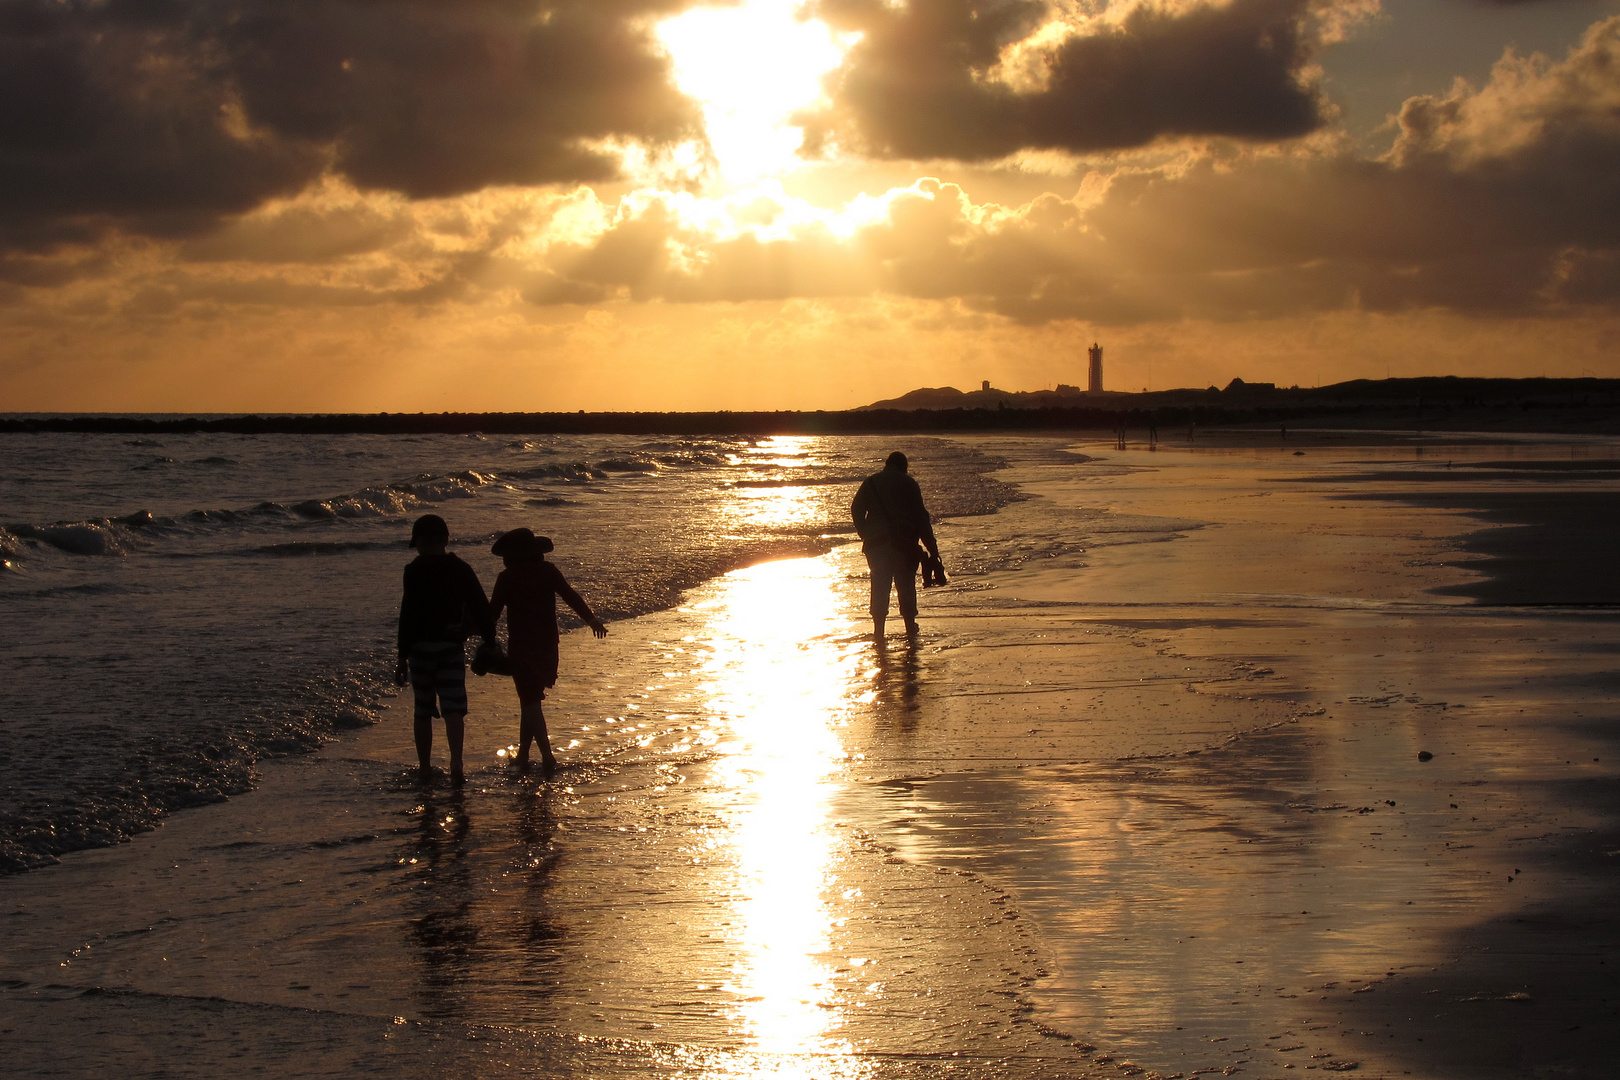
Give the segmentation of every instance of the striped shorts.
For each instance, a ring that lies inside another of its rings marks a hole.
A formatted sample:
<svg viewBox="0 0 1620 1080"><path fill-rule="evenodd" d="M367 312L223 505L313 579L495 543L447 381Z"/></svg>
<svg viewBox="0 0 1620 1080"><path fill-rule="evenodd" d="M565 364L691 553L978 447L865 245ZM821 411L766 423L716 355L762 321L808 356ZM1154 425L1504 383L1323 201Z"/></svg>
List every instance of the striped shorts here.
<svg viewBox="0 0 1620 1080"><path fill-rule="evenodd" d="M411 682L414 694L414 716L416 720L430 719L441 715L464 716L469 709L465 684L465 652L462 642L421 642L413 646L408 657Z"/></svg>

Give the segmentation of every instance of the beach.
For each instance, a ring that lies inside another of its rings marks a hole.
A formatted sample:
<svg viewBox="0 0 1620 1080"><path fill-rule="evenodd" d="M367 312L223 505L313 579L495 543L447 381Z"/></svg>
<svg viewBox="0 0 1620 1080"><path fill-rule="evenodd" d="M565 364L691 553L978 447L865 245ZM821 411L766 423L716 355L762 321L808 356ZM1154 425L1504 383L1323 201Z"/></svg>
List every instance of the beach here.
<svg viewBox="0 0 1620 1080"><path fill-rule="evenodd" d="M1617 599L1609 533L1620 473L1612 439L1206 432L1162 444L983 435L941 441L939 473L993 460L987 484L936 526L953 584L923 593L921 638L871 642L859 548L828 526L858 461L880 462L887 442L844 438L821 483L796 486L761 476L716 505L743 506L718 531L769 521L797 531L745 533L756 557L654 582L671 601L624 602L607 640L565 634L562 679L546 707L563 772L549 783L513 776L503 756L518 727L510 681L471 678L467 787L414 784L408 701L354 682L356 723L319 731L318 751L260 758L224 802L168 812L156 829L3 879L0 1049L20 1075L216 1076L227 1070L298 1076L1041 1077L1288 1075L1296 1070L1454 1078L1607 1075L1620 1039L1616 705ZM404 563L402 549L364 550L366 567ZM931 501L939 479L921 455L915 473ZM468 481L466 508L506 488ZM494 508L507 513L535 495L512 488Z"/></svg>

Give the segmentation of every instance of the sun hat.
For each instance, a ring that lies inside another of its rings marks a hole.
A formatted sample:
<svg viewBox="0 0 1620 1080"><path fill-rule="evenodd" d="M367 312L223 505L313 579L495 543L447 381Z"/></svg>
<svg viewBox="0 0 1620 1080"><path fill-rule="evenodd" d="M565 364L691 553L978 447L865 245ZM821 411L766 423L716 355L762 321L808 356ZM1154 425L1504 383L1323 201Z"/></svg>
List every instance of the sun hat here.
<svg viewBox="0 0 1620 1080"><path fill-rule="evenodd" d="M529 528L517 528L502 534L491 547L491 551L494 555L505 558L538 558L555 549L550 537L536 536Z"/></svg>

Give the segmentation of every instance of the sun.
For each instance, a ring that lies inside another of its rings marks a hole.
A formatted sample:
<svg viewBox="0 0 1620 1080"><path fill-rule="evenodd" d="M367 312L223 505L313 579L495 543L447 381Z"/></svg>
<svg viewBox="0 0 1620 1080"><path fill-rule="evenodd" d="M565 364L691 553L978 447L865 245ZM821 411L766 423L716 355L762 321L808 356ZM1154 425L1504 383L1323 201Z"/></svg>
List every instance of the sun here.
<svg viewBox="0 0 1620 1080"><path fill-rule="evenodd" d="M798 0L748 0L737 7L692 9L659 24L657 34L672 59L677 87L702 105L708 137L721 179L736 186L791 172L803 163L797 156L803 132L789 122L793 113L823 98L822 77L837 66L856 36L836 34L819 20L798 18Z"/></svg>

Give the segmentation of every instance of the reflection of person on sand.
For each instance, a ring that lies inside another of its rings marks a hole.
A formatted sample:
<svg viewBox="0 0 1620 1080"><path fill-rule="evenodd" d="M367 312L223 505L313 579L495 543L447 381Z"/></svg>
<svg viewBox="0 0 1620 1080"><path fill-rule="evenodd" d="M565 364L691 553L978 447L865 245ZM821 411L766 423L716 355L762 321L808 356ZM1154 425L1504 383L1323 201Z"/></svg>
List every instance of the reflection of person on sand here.
<svg viewBox="0 0 1620 1080"><path fill-rule="evenodd" d="M875 637L882 638L889 607L890 584L898 595L900 609L909 636L917 633L916 575L919 563L918 542L926 547L928 555L938 561L938 547L918 484L907 473L908 461L903 453L896 451L889 455L884 470L864 480L852 502L852 514L871 573L871 611Z"/></svg>
<svg viewBox="0 0 1620 1080"><path fill-rule="evenodd" d="M548 773L556 769L542 708L545 689L555 685L559 666L559 632L556 617L556 597L561 596L599 638L606 637L607 629L554 566L543 558L553 547L551 539L535 536L529 529L521 528L504 533L492 547L492 552L505 560L506 569L497 577L490 604L491 621L498 620L504 607L508 617L508 654L520 706L520 742L515 762L521 771L528 771L530 740L539 744L543 769Z"/></svg>
<svg viewBox="0 0 1620 1080"><path fill-rule="evenodd" d="M433 718L443 714L453 784L463 780L463 747L467 706L464 644L471 628L487 642L495 639L495 628L481 584L472 568L448 550L449 532L445 520L430 513L414 522L410 544L419 554L404 570L404 593L400 610L395 682L403 686L408 676L414 692L414 732L421 778L426 781L430 775Z"/></svg>

